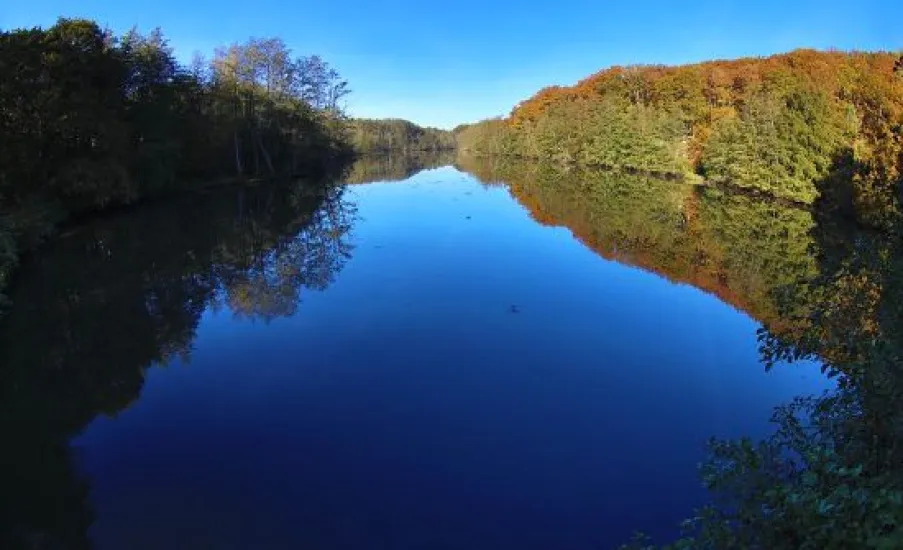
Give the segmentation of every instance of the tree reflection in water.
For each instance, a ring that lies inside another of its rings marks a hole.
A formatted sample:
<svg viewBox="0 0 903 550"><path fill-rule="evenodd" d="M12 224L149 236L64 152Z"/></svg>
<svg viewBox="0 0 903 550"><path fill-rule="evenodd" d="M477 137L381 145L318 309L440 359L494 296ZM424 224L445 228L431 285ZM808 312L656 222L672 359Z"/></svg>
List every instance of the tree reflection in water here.
<svg viewBox="0 0 903 550"><path fill-rule="evenodd" d="M92 521L87 482L78 476L68 442L100 414L114 415L139 398L147 368L189 354L201 315L209 307L228 307L235 315L266 320L295 313L305 291L326 289L352 253L349 235L356 213L341 187L321 182L299 182L289 185L271 184L220 189L170 202L151 204L77 228L48 246L24 264L14 287L14 305L0 321L0 416L5 442L0 467L3 484L1 547L6 548L89 548L87 530Z"/></svg>
<svg viewBox="0 0 903 550"><path fill-rule="evenodd" d="M715 501L687 524L687 537L669 548L903 548L903 408L903 244L901 223L878 233L848 224L838 212L853 210L841 201L854 195L850 190L827 196L812 210L627 173L568 170L520 162L481 160L463 157L458 164L489 185L503 183L539 223L568 227L578 239L601 255L706 290L759 320L762 361L767 368L783 361L813 359L822 362L824 372L837 380L836 389L820 396L802 396L774 411L775 434L763 441L713 441L702 469L703 480ZM642 539L630 548L651 549Z"/></svg>

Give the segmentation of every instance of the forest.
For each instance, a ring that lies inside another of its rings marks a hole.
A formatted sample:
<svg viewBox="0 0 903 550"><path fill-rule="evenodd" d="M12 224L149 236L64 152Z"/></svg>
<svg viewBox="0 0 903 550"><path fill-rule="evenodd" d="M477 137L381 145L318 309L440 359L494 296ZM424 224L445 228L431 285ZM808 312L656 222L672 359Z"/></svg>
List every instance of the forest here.
<svg viewBox="0 0 903 550"><path fill-rule="evenodd" d="M706 62L687 66L618 66L606 69L569 87L557 86L546 88L516 106L508 117L488 120L454 129L461 149L480 155L507 155L551 161L681 176L740 188L809 205L822 196L831 196L846 212L871 225L886 226L899 209L903 161L903 61L895 54L799 50L769 57ZM840 196L832 189L840 178L854 181L850 196Z"/></svg>
<svg viewBox="0 0 903 550"><path fill-rule="evenodd" d="M424 128L406 120L392 119L379 120L369 119L353 119L350 123L351 140L355 150L361 153L375 153L412 154L425 151L450 151L455 149L457 145L455 135L451 132L435 128Z"/></svg>
<svg viewBox="0 0 903 550"><path fill-rule="evenodd" d="M61 19L52 27L0 32L0 130L0 290L7 284L20 253L27 251L59 225L72 218L149 197L228 180L264 177L288 177L323 172L351 154L341 103L349 91L347 82L319 56L295 56L279 38L253 39L219 48L209 61L197 55L188 67L179 64L160 29L145 34L132 30L119 37L88 20Z"/></svg>

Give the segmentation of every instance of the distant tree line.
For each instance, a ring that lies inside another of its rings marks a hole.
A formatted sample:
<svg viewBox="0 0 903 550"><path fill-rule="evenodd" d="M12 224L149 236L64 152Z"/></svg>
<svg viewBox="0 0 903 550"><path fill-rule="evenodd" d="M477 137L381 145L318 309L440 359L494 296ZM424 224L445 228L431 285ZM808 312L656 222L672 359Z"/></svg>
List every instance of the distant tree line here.
<svg viewBox="0 0 903 550"><path fill-rule="evenodd" d="M804 203L813 203L836 176L855 180L846 206L864 221L885 226L899 208L903 155L903 62L891 53L850 53L801 50L770 57L719 61L675 67L655 66L612 67L569 87L549 87L515 107L510 116L455 128L460 148L481 155L513 155L553 161L699 177Z"/></svg>
<svg viewBox="0 0 903 550"><path fill-rule="evenodd" d="M435 128L424 128L406 120L394 119L375 120L371 119L353 119L351 123L351 137L355 150L362 153L408 153L426 151L435 151L454 150L456 146L456 139L452 132Z"/></svg>
<svg viewBox="0 0 903 550"><path fill-rule="evenodd" d="M255 39L218 49L209 63L198 55L188 67L179 64L159 29L146 35L133 30L118 37L89 20L60 19L53 27L0 31L0 186L0 290L8 280L19 251L28 248L59 223L73 216L163 192L183 190L190 183L220 178L291 176L324 168L350 152L341 104L349 89L346 81L319 56L294 57L281 39Z"/></svg>
<svg viewBox="0 0 903 550"><path fill-rule="evenodd" d="M372 154L359 156L346 172L343 182L349 184L357 184L390 181L398 181L407 179L422 171L455 164L456 155L455 151L418 151L411 153L398 155L390 154Z"/></svg>

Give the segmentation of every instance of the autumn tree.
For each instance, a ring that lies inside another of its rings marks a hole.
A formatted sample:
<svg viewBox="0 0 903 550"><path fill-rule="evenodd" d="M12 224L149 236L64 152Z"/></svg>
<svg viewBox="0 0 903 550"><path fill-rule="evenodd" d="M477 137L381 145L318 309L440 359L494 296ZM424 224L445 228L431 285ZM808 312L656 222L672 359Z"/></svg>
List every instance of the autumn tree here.
<svg viewBox="0 0 903 550"><path fill-rule="evenodd" d="M694 173L722 183L809 204L824 194L826 186L853 181L851 208L862 222L886 226L898 211L903 157L903 79L899 78L901 59L889 53L852 53L797 50L786 54L673 67L655 65L612 67L568 87L547 87L514 108L508 118L469 125L458 134L464 149L477 154L500 154L611 168L624 168L686 176Z"/></svg>

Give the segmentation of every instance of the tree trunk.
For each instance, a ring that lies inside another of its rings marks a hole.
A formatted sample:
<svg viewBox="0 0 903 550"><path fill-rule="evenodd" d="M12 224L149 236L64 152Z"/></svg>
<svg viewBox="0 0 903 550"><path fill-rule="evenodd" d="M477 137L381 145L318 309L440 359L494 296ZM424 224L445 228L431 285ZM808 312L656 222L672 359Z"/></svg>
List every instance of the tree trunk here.
<svg viewBox="0 0 903 550"><path fill-rule="evenodd" d="M272 161L271 157L265 147L261 138L259 134L257 136L257 143L261 153L263 154L264 158L269 170L270 176L274 176L275 172Z"/></svg>
<svg viewBox="0 0 903 550"><path fill-rule="evenodd" d="M238 130L236 127L234 130L234 142L235 156L236 168L238 176L243 176L243 168L241 159L240 148L240 143L238 134Z"/></svg>
<svg viewBox="0 0 903 550"><path fill-rule="evenodd" d="M259 139L259 133L258 122L256 114L256 107L253 94L253 92L249 94L250 114L248 118L250 124L252 145L251 146L253 151L254 165L254 175L257 176L260 174L260 162L258 148L253 145L254 141Z"/></svg>

